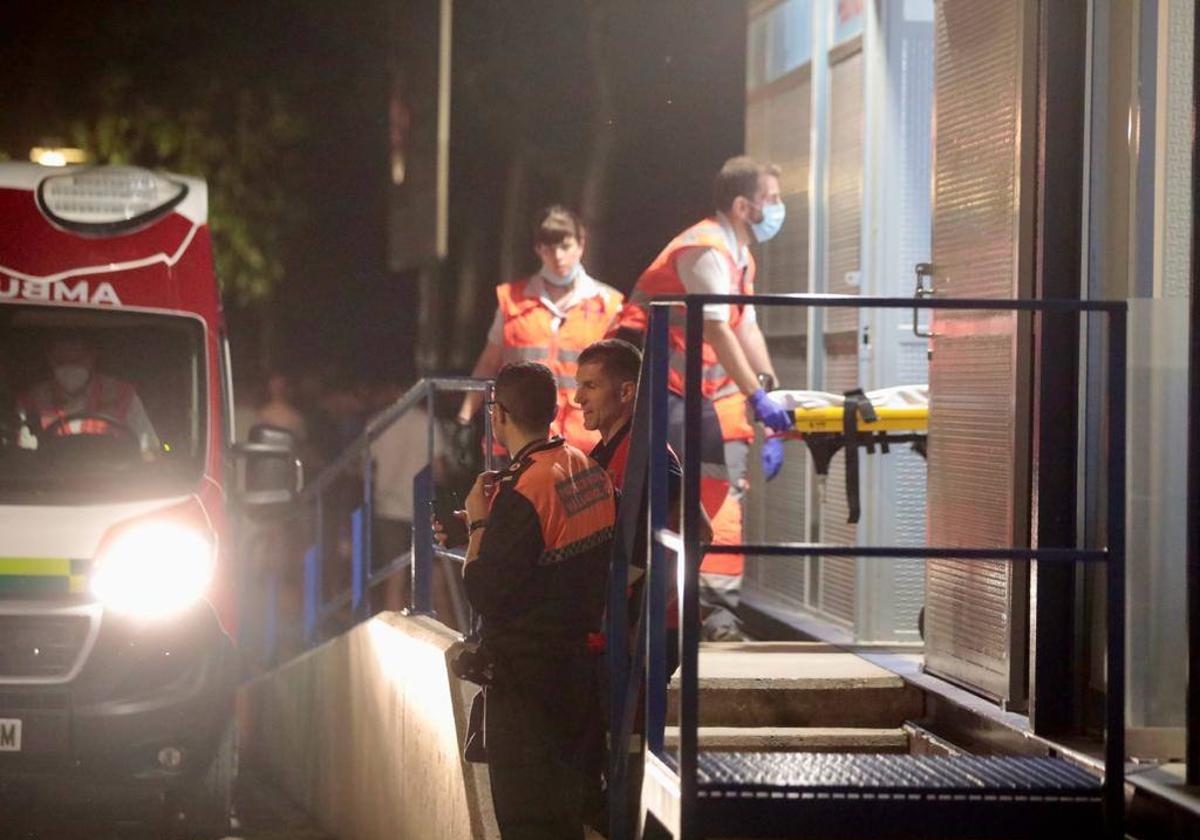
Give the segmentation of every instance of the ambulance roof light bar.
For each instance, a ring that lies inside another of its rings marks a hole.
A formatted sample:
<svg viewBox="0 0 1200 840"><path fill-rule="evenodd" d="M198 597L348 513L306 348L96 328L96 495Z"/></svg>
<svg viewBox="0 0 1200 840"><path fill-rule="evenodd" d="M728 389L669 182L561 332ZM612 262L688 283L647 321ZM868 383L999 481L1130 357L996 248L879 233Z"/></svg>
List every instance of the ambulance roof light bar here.
<svg viewBox="0 0 1200 840"><path fill-rule="evenodd" d="M31 148L30 155L30 161L44 166L60 167L70 164L79 164L88 162L89 156L85 150L72 147L50 146L43 147L39 146Z"/></svg>
<svg viewBox="0 0 1200 840"><path fill-rule="evenodd" d="M39 207L48 218L61 227L80 233L98 235L122 233L141 227L165 215L185 198L188 192L187 185L142 168L129 166L106 166L75 169L46 177L38 184L37 195Z"/></svg>

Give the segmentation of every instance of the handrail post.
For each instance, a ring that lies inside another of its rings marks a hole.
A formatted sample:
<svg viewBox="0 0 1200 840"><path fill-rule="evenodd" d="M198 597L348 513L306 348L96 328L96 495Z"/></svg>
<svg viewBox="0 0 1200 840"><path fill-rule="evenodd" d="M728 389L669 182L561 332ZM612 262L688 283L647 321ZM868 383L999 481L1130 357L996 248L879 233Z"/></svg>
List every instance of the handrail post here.
<svg viewBox="0 0 1200 840"><path fill-rule="evenodd" d="M650 356L651 394L649 431L650 454L648 522L644 522L650 554L647 572L646 697L645 734L647 753L659 756L663 753L667 689L665 615L667 607L667 576L665 548L654 535L667 524L668 489L666 479L667 467L668 411L667 395L668 367L668 308L651 305L647 351Z"/></svg>
<svg viewBox="0 0 1200 840"><path fill-rule="evenodd" d="M433 495L431 466L427 464L413 478L413 501L414 519L412 533L412 548L410 613L418 615L429 615L432 611L433 529L430 521Z"/></svg>
<svg viewBox="0 0 1200 840"><path fill-rule="evenodd" d="M1122 309L1108 313L1108 404L1109 434L1107 498L1107 541L1109 556L1107 566L1107 657L1105 771L1104 786L1105 824L1110 838L1124 838L1125 687L1126 580L1125 563L1126 403L1126 313Z"/></svg>
<svg viewBox="0 0 1200 840"><path fill-rule="evenodd" d="M494 434L492 426L491 412L485 409L483 413L484 417L484 435L483 439L484 449L484 470L491 471L494 467ZM494 399L494 381L489 380L484 386L484 402L485 406Z"/></svg>
<svg viewBox="0 0 1200 840"><path fill-rule="evenodd" d="M315 500L316 530L314 543L305 554L304 579L304 631L305 643L309 646L315 645L320 639L320 632L322 597L322 578L324 551L324 514L323 495L317 494Z"/></svg>
<svg viewBox="0 0 1200 840"><path fill-rule="evenodd" d="M687 331L683 471L683 556L678 559L684 573L678 576L684 585L680 596L680 743L679 758L681 801L680 808L681 819L680 836L689 839L697 835L696 818L698 751L698 708L699 570L701 559L701 533L702 513L701 502L702 397L700 387L702 379L703 308L693 300L686 303Z"/></svg>
<svg viewBox="0 0 1200 840"><path fill-rule="evenodd" d="M278 656L278 602L280 571L272 568L268 573L266 581L267 585L266 592L267 601L263 645L263 660L258 664L271 667L276 664Z"/></svg>
<svg viewBox="0 0 1200 840"><path fill-rule="evenodd" d="M638 697L638 687L643 684L644 672L645 624L644 609L631 616L629 596L629 573L638 544L637 534L646 535L647 484L649 464L647 442L651 386L650 353L642 355L632 423L628 457L611 556L606 631L606 646L609 677L609 776L608 780L609 836L612 840L628 840L629 830L627 788L629 781L629 749ZM631 620L636 620L637 633L631 646L629 627ZM645 602L645 582L643 578L641 603ZM648 567L647 557L643 556L641 562L643 569Z"/></svg>
<svg viewBox="0 0 1200 840"><path fill-rule="evenodd" d="M369 539L369 521L365 515L365 506L360 506L351 511L351 614L358 620L369 616L369 551L366 545Z"/></svg>

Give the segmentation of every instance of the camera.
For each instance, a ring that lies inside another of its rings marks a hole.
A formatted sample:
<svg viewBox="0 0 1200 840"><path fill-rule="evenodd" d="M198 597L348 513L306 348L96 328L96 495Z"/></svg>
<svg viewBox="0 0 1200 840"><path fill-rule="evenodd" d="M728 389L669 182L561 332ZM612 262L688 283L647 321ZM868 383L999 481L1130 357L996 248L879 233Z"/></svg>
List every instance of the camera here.
<svg viewBox="0 0 1200 840"><path fill-rule="evenodd" d="M488 686L493 684L495 677L495 662L489 651L478 643L464 643L450 662L451 671L459 678L483 686Z"/></svg>

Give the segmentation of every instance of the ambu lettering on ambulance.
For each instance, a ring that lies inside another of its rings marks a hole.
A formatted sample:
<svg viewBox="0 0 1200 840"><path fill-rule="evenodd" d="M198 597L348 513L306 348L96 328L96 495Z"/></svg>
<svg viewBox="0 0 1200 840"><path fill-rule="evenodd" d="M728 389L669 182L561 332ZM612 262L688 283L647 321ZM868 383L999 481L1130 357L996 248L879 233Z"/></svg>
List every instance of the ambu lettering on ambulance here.
<svg viewBox="0 0 1200 840"><path fill-rule="evenodd" d="M18 299L36 302L68 303L73 302L97 305L106 304L120 306L121 302L112 285L107 282L100 282L93 285L86 280L69 281L65 280L50 281L5 277L0 279L0 300L11 300Z"/></svg>

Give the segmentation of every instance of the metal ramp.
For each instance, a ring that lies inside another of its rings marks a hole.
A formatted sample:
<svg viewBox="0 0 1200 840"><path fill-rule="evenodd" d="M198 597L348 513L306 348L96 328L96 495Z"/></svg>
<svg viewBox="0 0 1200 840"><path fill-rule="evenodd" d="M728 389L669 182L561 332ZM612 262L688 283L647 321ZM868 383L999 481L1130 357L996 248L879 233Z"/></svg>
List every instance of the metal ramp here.
<svg viewBox="0 0 1200 840"><path fill-rule="evenodd" d="M1037 826L1038 833L1090 837L1103 832L1102 789L1099 780L1081 768L1058 759L1013 757L946 757L804 753L701 753L698 758L696 819L706 835L747 837L808 836L822 838L899 837L1013 838L1029 836L1030 826ZM675 770L670 756L646 776L654 780L667 779L664 770Z"/></svg>
<svg viewBox="0 0 1200 840"><path fill-rule="evenodd" d="M656 837L664 831L676 838L727 837L875 838L882 837L1004 838L1059 835L1123 837L1124 808L1124 609L1125 303L1106 302L924 299L917 307L1039 313L1094 313L1107 317L1109 395L1108 548L1101 549L1053 548L888 548L802 544L721 546L721 552L780 557L939 558L971 560L1105 563L1108 602L1105 773L1103 781L1064 759L1047 757L870 755L700 751L698 741L699 558L709 547L700 541L699 450L688 443L699 439L701 400L698 386L702 341L688 341L682 535L666 528L667 342L669 307L685 307L688 336L701 335L703 304L716 302L784 306L912 308L913 300L805 295L714 296L696 295L657 299L653 304L637 412L650 428L635 441L627 475L636 478L648 471L650 557L644 613L638 623L629 680L614 662L612 712L614 735L610 780L623 781L636 692L631 690L645 661L646 734L639 833ZM664 750L666 715L665 614L667 606L667 551L684 559L680 608L680 708L678 752ZM625 634L623 587L613 583L609 650L624 650ZM619 795L610 790L611 836L624 836ZM614 553L613 581L624 581L621 551Z"/></svg>

